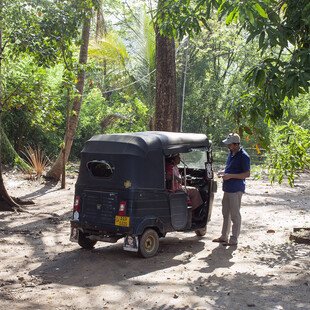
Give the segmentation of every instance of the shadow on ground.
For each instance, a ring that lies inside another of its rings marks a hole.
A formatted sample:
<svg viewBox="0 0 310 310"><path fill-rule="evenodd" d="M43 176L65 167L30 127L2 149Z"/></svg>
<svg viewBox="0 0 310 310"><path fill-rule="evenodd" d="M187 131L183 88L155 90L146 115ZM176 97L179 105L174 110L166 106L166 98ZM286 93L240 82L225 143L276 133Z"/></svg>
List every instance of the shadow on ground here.
<svg viewBox="0 0 310 310"><path fill-rule="evenodd" d="M42 196L48 193L50 193L54 191L60 190L60 188L58 186L56 189L58 182L46 181L42 187L40 187L35 191L19 197L19 199L24 200L34 199Z"/></svg>
<svg viewBox="0 0 310 310"><path fill-rule="evenodd" d="M95 287L104 284L113 284L118 283L124 280L151 273L155 271L162 270L183 264L187 264L192 256L204 249L204 243L195 236L182 239L183 240L173 237L167 237L160 240L160 248L157 256L147 259L137 257L137 253L127 252L123 251L121 242L114 244L96 248L90 251L79 248L72 251L62 252L54 259L44 261L40 267L32 271L30 275L38 277L42 279L44 283L56 283L66 285L82 287ZM178 258L179 254L182 257Z"/></svg>

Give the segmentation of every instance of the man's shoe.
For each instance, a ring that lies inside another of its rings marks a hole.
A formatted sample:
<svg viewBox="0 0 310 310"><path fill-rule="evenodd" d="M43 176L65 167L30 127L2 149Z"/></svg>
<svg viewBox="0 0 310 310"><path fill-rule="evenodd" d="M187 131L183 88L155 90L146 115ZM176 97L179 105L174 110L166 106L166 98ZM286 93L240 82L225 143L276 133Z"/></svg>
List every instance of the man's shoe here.
<svg viewBox="0 0 310 310"><path fill-rule="evenodd" d="M225 243L227 243L227 241L223 239L219 238L215 238L217 239L213 239L212 242Z"/></svg>
<svg viewBox="0 0 310 310"><path fill-rule="evenodd" d="M223 242L222 245L225 246L237 246L238 243L236 242Z"/></svg>

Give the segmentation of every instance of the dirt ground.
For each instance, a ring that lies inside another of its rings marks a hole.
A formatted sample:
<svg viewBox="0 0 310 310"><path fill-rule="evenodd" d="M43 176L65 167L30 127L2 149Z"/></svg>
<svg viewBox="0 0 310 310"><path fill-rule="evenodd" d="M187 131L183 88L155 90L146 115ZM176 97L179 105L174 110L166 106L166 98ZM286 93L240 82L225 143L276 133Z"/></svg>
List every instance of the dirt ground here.
<svg viewBox="0 0 310 310"><path fill-rule="evenodd" d="M289 238L294 227L310 227L310 174L304 174L297 180L295 188L291 188L286 185L270 185L267 180L248 180L246 193L243 198L242 214L243 224L238 247L226 247L212 242L212 238L219 237L222 223L221 206L222 193L220 189L216 194L212 217L206 237L196 237L194 233L172 233L160 240L160 249L158 255L149 259L138 258L136 253L122 251L122 239L115 244L97 243L96 248L90 251L83 250L76 244L69 241L69 222L73 200L75 177L70 177L67 181L67 189L61 190L59 183L53 186L44 182L26 180L18 174L10 172L4 175L6 186L11 196L34 200L35 204L26 206L27 213L19 214L0 212L0 309L202 309L302 309L310 309L310 245L293 243Z"/></svg>

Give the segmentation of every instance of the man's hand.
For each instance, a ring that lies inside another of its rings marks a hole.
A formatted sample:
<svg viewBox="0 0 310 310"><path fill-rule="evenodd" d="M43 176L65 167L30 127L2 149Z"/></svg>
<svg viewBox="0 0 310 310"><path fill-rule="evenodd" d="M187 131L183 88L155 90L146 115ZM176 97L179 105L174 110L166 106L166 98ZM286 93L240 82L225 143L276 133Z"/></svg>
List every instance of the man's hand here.
<svg viewBox="0 0 310 310"><path fill-rule="evenodd" d="M232 178L232 174L223 174L222 177L223 180L228 180Z"/></svg>
<svg viewBox="0 0 310 310"><path fill-rule="evenodd" d="M220 177L222 177L223 180L228 180L233 178L236 179L244 179L250 176L250 171L248 171L238 174L223 173Z"/></svg>

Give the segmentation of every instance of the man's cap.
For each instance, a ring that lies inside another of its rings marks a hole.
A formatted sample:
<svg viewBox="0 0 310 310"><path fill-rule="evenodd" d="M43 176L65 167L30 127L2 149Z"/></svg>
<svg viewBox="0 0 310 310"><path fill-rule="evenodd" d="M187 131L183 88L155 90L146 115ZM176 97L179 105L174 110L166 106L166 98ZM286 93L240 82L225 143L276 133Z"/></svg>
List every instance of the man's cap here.
<svg viewBox="0 0 310 310"><path fill-rule="evenodd" d="M240 136L238 134L234 133L230 133L225 140L222 141L223 143L227 145L230 144L236 143L240 143Z"/></svg>

